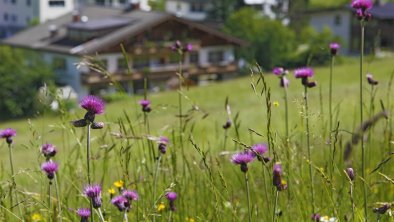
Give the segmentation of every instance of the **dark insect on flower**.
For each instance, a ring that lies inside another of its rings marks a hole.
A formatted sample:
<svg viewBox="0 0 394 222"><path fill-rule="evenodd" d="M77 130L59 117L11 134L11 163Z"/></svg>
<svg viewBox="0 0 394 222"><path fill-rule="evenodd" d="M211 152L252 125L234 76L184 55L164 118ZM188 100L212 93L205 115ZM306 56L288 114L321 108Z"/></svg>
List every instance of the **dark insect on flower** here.
<svg viewBox="0 0 394 222"><path fill-rule="evenodd" d="M240 167L241 171L245 173L248 171L248 167L247 164L253 161L255 157L255 155L251 154L250 150L249 152L243 152L234 154L231 159L232 163L240 165Z"/></svg>
<svg viewBox="0 0 394 222"><path fill-rule="evenodd" d="M5 138L7 143L10 144L12 144L13 140L12 142L12 137L16 136L16 132L15 130L11 128L9 128L2 130L0 133L0 138Z"/></svg>
<svg viewBox="0 0 394 222"><path fill-rule="evenodd" d="M48 179L52 180L54 178L55 174L58 170L58 164L52 161L48 161L50 162L46 162L41 165L41 169L47 174Z"/></svg>
<svg viewBox="0 0 394 222"><path fill-rule="evenodd" d="M221 127L223 127L223 129L227 129L231 127L232 123L232 121L231 120L227 120L225 124Z"/></svg>
<svg viewBox="0 0 394 222"><path fill-rule="evenodd" d="M280 80L280 87L284 88L288 88L288 87L290 83L290 82L284 75Z"/></svg>
<svg viewBox="0 0 394 222"><path fill-rule="evenodd" d="M384 214L391 208L391 204L387 203L383 203L382 205L381 203L381 206L374 208L373 207L373 212L379 214Z"/></svg>
<svg viewBox="0 0 394 222"><path fill-rule="evenodd" d="M370 85L377 85L378 83L379 82L373 79L373 75L369 73L366 75L367 80Z"/></svg>
<svg viewBox="0 0 394 222"><path fill-rule="evenodd" d="M165 196L169 201L170 209L171 211L175 211L176 210L175 205L174 203L177 198L177 193L175 192L167 192L165 195Z"/></svg>
<svg viewBox="0 0 394 222"><path fill-rule="evenodd" d="M76 212L81 219L80 222L88 222L88 218L89 218L91 214L90 209L86 208L79 208Z"/></svg>
<svg viewBox="0 0 394 222"><path fill-rule="evenodd" d="M85 119L81 119L79 120L71 121L72 125L75 127L83 127L87 126L88 123L87 122Z"/></svg>
<svg viewBox="0 0 394 222"><path fill-rule="evenodd" d="M92 202L92 204L94 208L98 208L101 207L102 203L101 196L101 186L99 185L89 185L84 188L84 193Z"/></svg>
<svg viewBox="0 0 394 222"><path fill-rule="evenodd" d="M91 129L100 129L104 128L104 124L105 125L103 122L93 122L91 125Z"/></svg>

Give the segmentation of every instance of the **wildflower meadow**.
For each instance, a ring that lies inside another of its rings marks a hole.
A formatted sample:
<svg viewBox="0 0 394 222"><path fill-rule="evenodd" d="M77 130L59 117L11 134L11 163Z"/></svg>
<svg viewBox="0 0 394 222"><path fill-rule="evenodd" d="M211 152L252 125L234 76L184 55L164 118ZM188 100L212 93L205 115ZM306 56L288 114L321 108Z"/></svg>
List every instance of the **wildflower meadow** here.
<svg viewBox="0 0 394 222"><path fill-rule="evenodd" d="M313 67L308 65L294 69L279 66L268 72L257 64L251 66L247 75L234 80L197 87L188 87L183 72L182 56L189 52L191 45L177 41L172 47L173 52L179 56L178 89L170 92L152 93L145 87L144 95L124 96L120 100L107 103L100 96L90 95L82 98L76 110L70 110L59 100L59 113L40 112L37 118L0 122L1 183L0 190L0 221L75 221L88 222L151 221L155 222L172 221L201 222L206 221L333 221L393 221L394 171L392 160L394 152L393 121L393 91L394 69L392 58L379 59L369 55L364 56L364 44L360 43L360 56L356 58L341 58L341 45L335 41L324 49L331 60L329 67ZM361 37L364 41L364 29L372 19L368 11L372 6L368 0L354 0L352 4L360 23Z"/></svg>

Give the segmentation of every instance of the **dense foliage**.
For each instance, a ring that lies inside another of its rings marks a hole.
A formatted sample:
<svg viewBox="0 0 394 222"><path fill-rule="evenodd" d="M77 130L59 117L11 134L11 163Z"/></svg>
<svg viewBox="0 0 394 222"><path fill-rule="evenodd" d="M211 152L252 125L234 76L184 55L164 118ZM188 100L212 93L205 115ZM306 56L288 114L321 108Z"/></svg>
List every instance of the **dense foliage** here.
<svg viewBox="0 0 394 222"><path fill-rule="evenodd" d="M1 118L16 117L33 114L39 107L36 95L39 88L45 84L43 83L49 84L52 80L52 75L51 70L39 59L42 57L34 56L34 53L29 52L25 52L7 47L0 47L0 99L0 108Z"/></svg>

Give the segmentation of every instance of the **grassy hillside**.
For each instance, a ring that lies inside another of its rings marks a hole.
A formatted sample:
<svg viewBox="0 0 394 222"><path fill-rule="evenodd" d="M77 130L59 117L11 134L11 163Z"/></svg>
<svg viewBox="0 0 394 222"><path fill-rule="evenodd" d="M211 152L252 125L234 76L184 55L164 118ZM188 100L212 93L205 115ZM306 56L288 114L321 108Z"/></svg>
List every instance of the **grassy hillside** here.
<svg viewBox="0 0 394 222"><path fill-rule="evenodd" d="M264 95L260 95L261 82L257 84L258 75L249 76L210 85L191 88L182 92L183 112L188 114L186 126L181 138L179 132L178 93L174 91L147 95L152 102L152 112L148 114L149 129L146 125L138 101L141 97L133 96L128 99L107 104L105 114L95 117L99 121L105 122L105 129L92 131L92 178L103 186L103 209L109 221L120 221L122 216L110 203L110 196L107 192L115 180L124 179L127 189L137 189L141 198L130 211L129 216L134 221L152 221L152 214L156 215L156 221L167 221L170 216L175 221L229 221L247 221L247 211L245 187L243 175L238 166L234 166L229 160L235 151L241 151L243 147L232 140L249 145L267 142L267 111ZM84 111L78 108L73 112L56 116L47 114L30 120L24 119L0 123L0 129L11 127L17 130L13 148L18 188L23 200L29 203L23 210L26 217L38 212L44 216L49 212L46 204L47 178L38 168L44 159L39 152L40 145L49 142L58 146L58 154L55 159L60 163L59 178L64 217L77 222L76 214L71 210L89 204L81 193L86 182L85 165L86 134L84 129L72 127L69 122L83 117ZM337 150L333 166L330 158L331 152L328 143L328 93L329 67L315 67L315 78L319 85L309 90L311 140L315 182L316 212L340 218L351 215L350 198L348 192L349 182L344 173L343 151L344 145L351 137L351 132L359 125L358 108L358 62L354 59L344 59L342 64L334 68L334 94L335 120L339 121ZM284 145L284 112L283 91L276 76L266 74L266 81L271 90L272 113L271 126L274 147L270 147L269 156L273 158L273 148L277 151L279 158L283 164L290 191L280 192L277 212L280 221L309 221L311 208L307 158L303 103L303 88L299 80L294 79L291 72L289 92L290 160ZM250 164L249 173L252 214L254 221L271 221L275 194L272 184L272 162L266 165L257 163ZM394 92L389 84L394 73L393 58L380 59L366 59L365 71L373 74L379 84L376 89L374 114L381 110L379 100L392 111ZM371 172L393 149L393 131L387 131L394 126L391 118L377 123L370 133L367 142L367 173ZM371 210L374 203L392 201L394 197L394 186L378 173L372 173L367 178L369 198L368 205L371 218L375 218ZM167 154L163 155L160 166L151 156L153 150L158 155L156 146L145 139L147 135L158 136L164 135L171 139ZM0 141L2 194L6 194L9 175L8 149L5 142ZM167 205L164 194L169 188L178 192L179 197L176 201L177 212L157 211L156 205L162 202ZM362 180L357 176L354 194L356 221L362 218ZM232 126L228 131L228 137L225 143L225 132L222 127L227 117L224 107L226 96L230 102L233 121L238 123L237 127ZM364 81L364 94L365 118L370 117L370 86ZM360 150L357 146L352 155L354 168L360 176ZM389 165L384 164L378 172L393 178ZM1 211L0 218L12 218L7 212ZM157 193L153 191L157 171ZM333 180L329 180L332 167L334 167ZM252 83L258 92L252 91ZM387 216L382 218L386 221L390 220Z"/></svg>

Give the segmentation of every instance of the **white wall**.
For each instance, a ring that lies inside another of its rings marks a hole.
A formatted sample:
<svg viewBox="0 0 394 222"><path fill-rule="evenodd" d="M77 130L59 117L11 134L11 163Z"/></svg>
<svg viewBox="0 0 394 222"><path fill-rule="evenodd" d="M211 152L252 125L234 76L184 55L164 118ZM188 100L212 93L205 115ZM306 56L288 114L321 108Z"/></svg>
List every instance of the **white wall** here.
<svg viewBox="0 0 394 222"><path fill-rule="evenodd" d="M166 8L166 12L176 15L176 16L192 20L196 21L200 21L206 19L207 15L207 13L205 12L191 12L191 7L190 3L181 1L173 0L167 0L165 8Z"/></svg>
<svg viewBox="0 0 394 222"><path fill-rule="evenodd" d="M74 10L74 0L64 0L65 4L64 6L50 6L49 4L50 0L38 0L40 1L39 12L39 18L41 23L51 19L53 19L68 13ZM34 1L38 1L36 0L31 0Z"/></svg>
<svg viewBox="0 0 394 222"><path fill-rule="evenodd" d="M323 27L328 27L332 32L334 36L338 36L342 38L343 43L342 44L341 50L344 53L348 53L351 39L350 40L351 34L351 18L352 16L350 10L340 10L336 11L326 12L321 12L311 15L310 20L310 24L316 31L320 32L325 28ZM340 18L341 22L339 25L335 24L336 17Z"/></svg>

